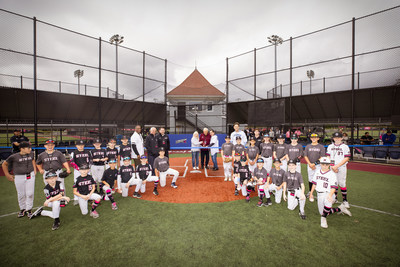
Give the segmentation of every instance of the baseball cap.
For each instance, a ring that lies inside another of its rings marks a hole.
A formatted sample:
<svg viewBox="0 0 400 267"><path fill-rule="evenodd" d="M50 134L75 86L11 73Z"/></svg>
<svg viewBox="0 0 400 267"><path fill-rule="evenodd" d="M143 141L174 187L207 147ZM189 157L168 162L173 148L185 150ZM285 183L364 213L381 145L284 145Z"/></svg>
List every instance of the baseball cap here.
<svg viewBox="0 0 400 267"><path fill-rule="evenodd" d="M93 143L96 144L97 143L101 144L103 142L101 140L97 138L98 139L95 139Z"/></svg>
<svg viewBox="0 0 400 267"><path fill-rule="evenodd" d="M279 158L275 158L277 159L274 159L274 163L277 162L281 163L281 160Z"/></svg>
<svg viewBox="0 0 400 267"><path fill-rule="evenodd" d="M230 139L230 137L231 136L227 135L226 134L225 139Z"/></svg>
<svg viewBox="0 0 400 267"><path fill-rule="evenodd" d="M45 141L45 144L54 144L54 140L50 139L49 139Z"/></svg>
<svg viewBox="0 0 400 267"><path fill-rule="evenodd" d="M31 144L29 142L25 141L24 141L22 142L21 142L19 146L20 148L24 148L31 147Z"/></svg>
<svg viewBox="0 0 400 267"><path fill-rule="evenodd" d="M53 171L50 171L46 174L45 179L53 177L57 177L57 173Z"/></svg>
<svg viewBox="0 0 400 267"><path fill-rule="evenodd" d="M132 159L128 156L127 156L123 158L123 161L127 160L131 160Z"/></svg>
<svg viewBox="0 0 400 267"><path fill-rule="evenodd" d="M240 139L241 141L241 137L239 135L238 137L237 135L236 140Z"/></svg>
<svg viewBox="0 0 400 267"><path fill-rule="evenodd" d="M285 139L285 136L283 134L279 134L277 138L280 139Z"/></svg>
<svg viewBox="0 0 400 267"><path fill-rule="evenodd" d="M251 136L253 137L250 137L250 141L255 141L256 140L255 137Z"/></svg>
<svg viewBox="0 0 400 267"><path fill-rule="evenodd" d="M19 129L14 129L13 133L14 132L21 132L21 130Z"/></svg>
<svg viewBox="0 0 400 267"><path fill-rule="evenodd" d="M312 133L310 136L311 138L315 137L319 137L320 136L316 133Z"/></svg>
<svg viewBox="0 0 400 267"><path fill-rule="evenodd" d="M121 140L125 140L130 139L125 135L123 136L122 136Z"/></svg>
<svg viewBox="0 0 400 267"><path fill-rule="evenodd" d="M115 138L111 138L110 137L109 142L116 142L116 139Z"/></svg>
<svg viewBox="0 0 400 267"><path fill-rule="evenodd" d="M143 155L139 158L143 159L147 159L147 156L145 155Z"/></svg>
<svg viewBox="0 0 400 267"><path fill-rule="evenodd" d="M257 161L257 163L264 163L264 160L262 158L258 158Z"/></svg>
<svg viewBox="0 0 400 267"><path fill-rule="evenodd" d="M327 157L322 157L320 160L320 164L330 164L331 162L329 158Z"/></svg>
<svg viewBox="0 0 400 267"><path fill-rule="evenodd" d="M82 140L78 140L77 142L76 140L76 145L85 145L85 142Z"/></svg>
<svg viewBox="0 0 400 267"><path fill-rule="evenodd" d="M333 133L333 137L343 137L342 133L338 132L334 132L336 133Z"/></svg>
<svg viewBox="0 0 400 267"><path fill-rule="evenodd" d="M263 135L264 138L269 137L270 137L269 134L267 134L267 133Z"/></svg>
<svg viewBox="0 0 400 267"><path fill-rule="evenodd" d="M291 164L295 164L296 166L296 161L291 159L291 160L288 161L288 165Z"/></svg>
<svg viewBox="0 0 400 267"><path fill-rule="evenodd" d="M111 159L107 162L110 163L116 163L117 162L116 159Z"/></svg>
<svg viewBox="0 0 400 267"><path fill-rule="evenodd" d="M292 134L291 137L291 139L298 139L298 138L297 134Z"/></svg>
<svg viewBox="0 0 400 267"><path fill-rule="evenodd" d="M80 170L86 170L90 169L89 165L85 164L84 164L78 168L80 168Z"/></svg>
<svg viewBox="0 0 400 267"><path fill-rule="evenodd" d="M245 156L241 156L240 161L243 162L247 161L247 158Z"/></svg>
<svg viewBox="0 0 400 267"><path fill-rule="evenodd" d="M160 151L165 151L165 148L164 147L160 147L159 150Z"/></svg>

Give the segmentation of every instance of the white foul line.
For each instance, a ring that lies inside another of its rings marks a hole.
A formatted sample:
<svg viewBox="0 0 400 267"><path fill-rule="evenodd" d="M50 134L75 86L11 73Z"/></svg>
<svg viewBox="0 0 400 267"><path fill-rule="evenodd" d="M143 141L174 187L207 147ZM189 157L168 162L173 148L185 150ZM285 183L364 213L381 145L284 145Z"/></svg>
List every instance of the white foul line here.
<svg viewBox="0 0 400 267"><path fill-rule="evenodd" d="M207 168L204 168L205 176L208 177L213 178L217 178L221 177L222 178L226 176L209 176L207 170Z"/></svg>
<svg viewBox="0 0 400 267"><path fill-rule="evenodd" d="M1 218L13 215L20 213L18 212L14 212L12 213L1 215L0 214L0 218ZM40 208L38 207L34 207L36 208L32 208L35 209Z"/></svg>
<svg viewBox="0 0 400 267"><path fill-rule="evenodd" d="M359 208L375 212L384 214L393 216L398 217L400 217L400 215L387 212L378 210L365 207L359 206L352 204L349 206Z"/></svg>

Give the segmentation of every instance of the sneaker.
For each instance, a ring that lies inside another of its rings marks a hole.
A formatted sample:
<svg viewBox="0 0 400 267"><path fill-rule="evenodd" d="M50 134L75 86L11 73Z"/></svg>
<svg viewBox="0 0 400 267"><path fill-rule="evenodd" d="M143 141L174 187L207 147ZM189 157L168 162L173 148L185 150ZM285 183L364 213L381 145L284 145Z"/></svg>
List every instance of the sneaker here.
<svg viewBox="0 0 400 267"><path fill-rule="evenodd" d="M349 201L343 201L343 204L346 209L349 209L350 207L350 206L348 202Z"/></svg>
<svg viewBox="0 0 400 267"><path fill-rule="evenodd" d="M59 229L60 225L60 221L54 221L52 228L52 230L56 230Z"/></svg>
<svg viewBox="0 0 400 267"><path fill-rule="evenodd" d="M232 178L229 176L228 180L231 181L232 181Z"/></svg>
<svg viewBox="0 0 400 267"><path fill-rule="evenodd" d="M312 198L306 197L308 198L310 202L314 202L314 197Z"/></svg>
<svg viewBox="0 0 400 267"><path fill-rule="evenodd" d="M248 196L246 196L246 202L249 203L250 201L250 197Z"/></svg>
<svg viewBox="0 0 400 267"><path fill-rule="evenodd" d="M268 198L266 204L269 206L273 205L272 204L272 202L270 198Z"/></svg>
<svg viewBox="0 0 400 267"><path fill-rule="evenodd" d="M301 219L305 220L306 219L306 215L303 213L299 212L299 217L300 215Z"/></svg>
<svg viewBox="0 0 400 267"><path fill-rule="evenodd" d="M257 207L262 207L263 206L263 202L261 200L257 203Z"/></svg>
<svg viewBox="0 0 400 267"><path fill-rule="evenodd" d="M75 206L79 204L79 201L78 200L74 200L73 206L74 205Z"/></svg>
<svg viewBox="0 0 400 267"><path fill-rule="evenodd" d="M30 218L31 219L35 217L40 216L42 211L43 211L43 206L40 207L34 212Z"/></svg>
<svg viewBox="0 0 400 267"><path fill-rule="evenodd" d="M111 208L112 206L112 210L117 210L118 208L116 202L112 203Z"/></svg>
<svg viewBox="0 0 400 267"><path fill-rule="evenodd" d="M228 177L225 176L225 177L224 181L228 181Z"/></svg>
<svg viewBox="0 0 400 267"><path fill-rule="evenodd" d="M237 196L239 195L238 189L237 191L236 189L234 195Z"/></svg>
<svg viewBox="0 0 400 267"><path fill-rule="evenodd" d="M173 187L175 189L179 187L173 182L172 184L171 182L171 187Z"/></svg>
<svg viewBox="0 0 400 267"><path fill-rule="evenodd" d="M328 228L327 220L326 217L322 217L321 215L321 227L324 228Z"/></svg>
<svg viewBox="0 0 400 267"><path fill-rule="evenodd" d="M352 216L351 212L345 207L344 203L342 203L339 207L341 210L341 214L345 214L349 216Z"/></svg>
<svg viewBox="0 0 400 267"><path fill-rule="evenodd" d="M90 212L90 216L94 218L98 218L99 217L99 213L95 210Z"/></svg>
<svg viewBox="0 0 400 267"><path fill-rule="evenodd" d="M21 210L18 214L17 217L20 218L25 216L25 212L27 212L25 210Z"/></svg>
<svg viewBox="0 0 400 267"><path fill-rule="evenodd" d="M141 195L137 192L136 191L133 195L133 197L137 198L141 198Z"/></svg>
<svg viewBox="0 0 400 267"><path fill-rule="evenodd" d="M30 210L26 211L25 211L28 218L30 219L32 216L32 211Z"/></svg>
<svg viewBox="0 0 400 267"><path fill-rule="evenodd" d="M306 198L309 198L310 194L310 193L309 191L306 195Z"/></svg>
<svg viewBox="0 0 400 267"><path fill-rule="evenodd" d="M159 194L156 188L153 190L153 194L157 196L159 195Z"/></svg>

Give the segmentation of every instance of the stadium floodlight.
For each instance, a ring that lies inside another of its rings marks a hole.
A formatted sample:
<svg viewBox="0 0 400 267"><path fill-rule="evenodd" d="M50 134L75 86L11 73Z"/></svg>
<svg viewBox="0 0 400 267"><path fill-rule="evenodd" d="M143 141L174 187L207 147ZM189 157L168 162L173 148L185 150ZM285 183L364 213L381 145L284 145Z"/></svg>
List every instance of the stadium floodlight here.
<svg viewBox="0 0 400 267"><path fill-rule="evenodd" d="M274 45L275 53L275 83L273 95L277 95L277 46L283 43L283 39L277 35L271 35L271 36L267 38L269 43L273 44Z"/></svg>
<svg viewBox="0 0 400 267"><path fill-rule="evenodd" d="M312 91L312 79L313 79L315 74L313 70L307 70L307 76L310 80L310 95Z"/></svg>
<svg viewBox="0 0 400 267"><path fill-rule="evenodd" d="M80 95L80 79L84 74L84 70L78 70L80 69L74 71L74 77L78 78L78 95Z"/></svg>
<svg viewBox="0 0 400 267"><path fill-rule="evenodd" d="M116 95L115 93L117 100L118 98L118 45L122 43L124 41L124 37L119 35L120 34L115 34L110 38L110 42L111 44L115 44L116 48Z"/></svg>

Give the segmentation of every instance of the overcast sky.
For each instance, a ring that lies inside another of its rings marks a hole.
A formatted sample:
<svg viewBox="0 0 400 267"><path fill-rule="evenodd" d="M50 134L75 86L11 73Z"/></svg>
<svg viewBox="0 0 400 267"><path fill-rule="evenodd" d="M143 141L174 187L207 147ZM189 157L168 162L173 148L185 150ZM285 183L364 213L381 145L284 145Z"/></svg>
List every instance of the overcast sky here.
<svg viewBox="0 0 400 267"><path fill-rule="evenodd" d="M179 0L149 0L145 1L131 0L108 1L104 0L71 0L65 1L43 0L0 0L1 8L31 17L35 16L41 20L107 40L114 34L118 33L126 37L123 45L161 57L168 60L168 82L170 86L179 85L193 70L197 61L197 67L213 85L225 83L225 58L259 47L267 45L267 36L277 34L286 39L326 27L400 4L400 0L323 0L283 0L279 1L261 0L230 0L205 0L201 1ZM79 54L82 59L86 56L95 58L87 64L96 64L97 49ZM109 65L110 69L114 68L113 50L103 52L110 53ZM48 55L64 58L62 45L56 53ZM251 74L251 63L246 70L237 70L238 74ZM8 48L4 39L0 46ZM156 63L160 65L153 70L158 72L162 64ZM114 76L105 74L103 80ZM397 21L389 21L392 25L400 20L397 16ZM160 75L154 78L164 78L160 70ZM47 43L49 52L53 46ZM157 86L156 82L147 86ZM73 46L73 42L64 45ZM94 80L96 74L94 71L92 75ZM115 83L111 80L110 87ZM88 72L87 80L91 77ZM73 76L69 81L74 82ZM55 71L53 76L59 75ZM18 25L13 25L19 30ZM234 76L236 70L232 70Z"/></svg>

